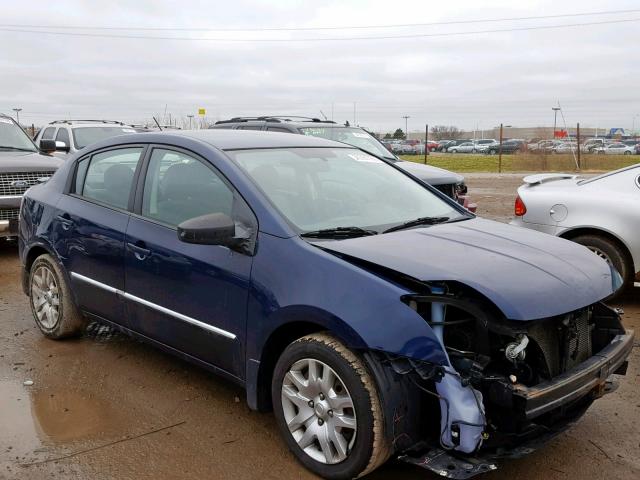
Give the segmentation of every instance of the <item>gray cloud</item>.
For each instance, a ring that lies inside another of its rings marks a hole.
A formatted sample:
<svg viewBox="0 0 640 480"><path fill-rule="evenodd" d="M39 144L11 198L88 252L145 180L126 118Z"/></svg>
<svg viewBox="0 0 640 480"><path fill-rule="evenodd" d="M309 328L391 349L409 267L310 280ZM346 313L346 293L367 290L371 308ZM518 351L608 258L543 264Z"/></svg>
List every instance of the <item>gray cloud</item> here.
<svg viewBox="0 0 640 480"><path fill-rule="evenodd" d="M564 29L395 40L301 43L236 43L71 37L0 32L0 111L9 112L14 107L23 107L22 120L39 124L61 117L96 117L140 121L164 111L165 105L174 115L185 116L205 106L211 119L237 115L282 113L319 116L320 110L340 121L353 119L353 101L357 104L357 123L376 130L388 130L405 125L401 115L411 115L410 126L419 131L424 123L489 128L501 122L521 126L549 125L552 120L551 107L560 99L568 123L579 121L585 126L631 126L633 115L640 113L640 101L637 91L640 67L636 54L640 22ZM47 8L18 1L4 8L0 23L156 27L248 28L335 25L374 25L459 19L498 18L609 9L604 3L569 1L562 4L541 0L523 6L501 0L482 3L462 1L437 5L422 1L390 2L375 1L281 2L171 2L139 0L135 2L89 2L61 0ZM231 38L289 38L481 30L505 25L473 24L387 31L311 32L110 32L116 34L207 36ZM574 23L612 18L634 18L634 14L603 17L520 22L516 25ZM638 6L633 0L616 2L617 10Z"/></svg>

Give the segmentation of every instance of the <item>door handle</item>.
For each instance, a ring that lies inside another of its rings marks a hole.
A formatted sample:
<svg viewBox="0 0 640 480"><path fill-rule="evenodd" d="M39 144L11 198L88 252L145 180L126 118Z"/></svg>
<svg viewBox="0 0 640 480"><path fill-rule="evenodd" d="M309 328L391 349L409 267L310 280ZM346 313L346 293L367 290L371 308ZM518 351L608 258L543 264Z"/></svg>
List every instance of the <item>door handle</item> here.
<svg viewBox="0 0 640 480"><path fill-rule="evenodd" d="M74 222L73 221L68 213L64 213L59 215L55 218L60 221L62 229L66 231L70 230Z"/></svg>
<svg viewBox="0 0 640 480"><path fill-rule="evenodd" d="M127 247L133 252L135 257L140 261L144 261L151 253L151 250L146 248L144 242L136 242L136 244L127 242Z"/></svg>

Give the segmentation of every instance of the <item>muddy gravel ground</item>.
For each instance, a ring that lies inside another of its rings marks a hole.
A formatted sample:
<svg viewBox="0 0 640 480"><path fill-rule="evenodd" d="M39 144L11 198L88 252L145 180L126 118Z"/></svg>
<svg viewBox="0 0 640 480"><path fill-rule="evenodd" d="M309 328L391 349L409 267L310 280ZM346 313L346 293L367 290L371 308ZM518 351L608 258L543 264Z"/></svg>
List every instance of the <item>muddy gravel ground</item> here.
<svg viewBox="0 0 640 480"><path fill-rule="evenodd" d="M141 343L93 325L85 337L61 342L47 340L37 331L19 283L19 263L15 246L5 245L0 248L0 478L5 479L265 479L314 478L299 465L281 442L272 415L252 412L245 406L243 390L202 370ZM634 348L627 375L616 392L596 402L575 427L542 449L524 459L504 463L501 469L483 477L487 479L640 479L640 348ZM522 175L473 175L467 175L471 195L480 205L478 214L503 221L508 220ZM368 478L420 479L441 477L392 461ZM625 311L624 324L640 332L640 290L634 290L621 301Z"/></svg>

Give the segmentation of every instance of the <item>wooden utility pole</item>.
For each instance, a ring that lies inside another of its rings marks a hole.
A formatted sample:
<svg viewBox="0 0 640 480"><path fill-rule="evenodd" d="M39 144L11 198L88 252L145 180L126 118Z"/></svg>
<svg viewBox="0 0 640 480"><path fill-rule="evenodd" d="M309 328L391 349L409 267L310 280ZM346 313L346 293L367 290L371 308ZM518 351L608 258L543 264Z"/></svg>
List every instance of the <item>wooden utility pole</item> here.
<svg viewBox="0 0 640 480"><path fill-rule="evenodd" d="M498 169L498 173L501 173L502 165L502 154L503 134L503 125L501 122L500 126L499 143L499 156Z"/></svg>
<svg viewBox="0 0 640 480"><path fill-rule="evenodd" d="M577 157L578 169L580 172L581 168L581 159L580 138L580 125L578 121L577 126L576 134L577 152Z"/></svg>
<svg viewBox="0 0 640 480"><path fill-rule="evenodd" d="M424 164L427 164L427 157L429 153L428 150L428 124L426 124L425 131L425 147L424 160Z"/></svg>

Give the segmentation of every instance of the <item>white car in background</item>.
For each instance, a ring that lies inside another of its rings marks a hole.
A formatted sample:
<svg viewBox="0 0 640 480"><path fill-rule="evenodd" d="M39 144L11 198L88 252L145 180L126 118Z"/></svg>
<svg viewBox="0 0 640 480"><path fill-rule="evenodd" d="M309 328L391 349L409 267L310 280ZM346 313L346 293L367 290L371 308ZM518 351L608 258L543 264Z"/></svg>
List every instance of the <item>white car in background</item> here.
<svg viewBox="0 0 640 480"><path fill-rule="evenodd" d="M553 146L551 149L551 154L570 154L577 151L577 144L574 142L563 142Z"/></svg>
<svg viewBox="0 0 640 480"><path fill-rule="evenodd" d="M634 147L626 144L617 142L618 143L614 143L608 144L602 147L594 148L593 152L597 154L620 155L631 155L635 153Z"/></svg>
<svg viewBox="0 0 640 480"><path fill-rule="evenodd" d="M585 246L604 259L620 273L625 286L632 284L640 272L640 209L635 208L640 201L640 163L592 178L582 178L573 174L540 174L524 177L524 185L519 188L515 204L515 217L510 224L540 231L574 241Z"/></svg>
<svg viewBox="0 0 640 480"><path fill-rule="evenodd" d="M493 139L482 139L480 140L475 140L474 144L475 142L477 152L482 153L486 153L491 146L498 145L499 143L497 140Z"/></svg>
<svg viewBox="0 0 640 480"><path fill-rule="evenodd" d="M472 142L464 142L464 143L448 148L446 152L453 153L477 153L478 150L476 144Z"/></svg>
<svg viewBox="0 0 640 480"><path fill-rule="evenodd" d="M135 133L148 130L145 128L133 127L118 121L100 120L57 120L50 123L39 131L33 142L40 147L40 140L55 140L56 150L59 155L73 154L89 145L105 139L120 135Z"/></svg>

